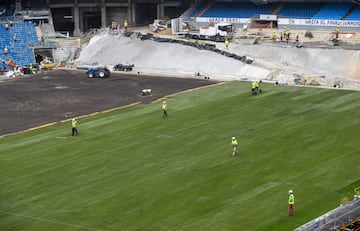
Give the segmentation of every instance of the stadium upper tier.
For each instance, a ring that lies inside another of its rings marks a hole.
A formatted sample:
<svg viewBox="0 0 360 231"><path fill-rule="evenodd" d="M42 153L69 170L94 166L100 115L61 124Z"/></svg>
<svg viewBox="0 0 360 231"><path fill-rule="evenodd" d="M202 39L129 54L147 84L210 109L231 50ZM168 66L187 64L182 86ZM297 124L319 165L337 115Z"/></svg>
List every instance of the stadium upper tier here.
<svg viewBox="0 0 360 231"><path fill-rule="evenodd" d="M315 14L312 18L315 19L334 19L339 20L343 18L346 14L353 6L353 4L351 3L340 3L336 2L334 3L328 3L322 7L320 11Z"/></svg>
<svg viewBox="0 0 360 231"><path fill-rule="evenodd" d="M189 16L192 17L207 17L211 18L215 17L220 18L250 18L254 16L262 14L275 15L286 18L315 19L340 20L344 19L347 20L360 20L359 11L360 6L354 3L344 2L320 2L308 4L302 3L273 3L258 5L251 2L212 2L206 5L200 5L191 12Z"/></svg>
<svg viewBox="0 0 360 231"><path fill-rule="evenodd" d="M38 40L35 27L33 23L29 22L14 22L12 26L11 25L7 31L5 28L5 23L0 23L0 59L7 61L11 59L19 66L25 66L35 62L33 51L30 46L38 45ZM9 53L5 54L4 50L6 46ZM16 37L16 41L14 41L14 34Z"/></svg>
<svg viewBox="0 0 360 231"><path fill-rule="evenodd" d="M290 18L311 18L323 8L325 4L323 3L313 3L309 4L299 3L286 3L282 7L277 14L278 16Z"/></svg>
<svg viewBox="0 0 360 231"><path fill-rule="evenodd" d="M349 20L360 20L360 6L356 8L346 19Z"/></svg>
<svg viewBox="0 0 360 231"><path fill-rule="evenodd" d="M216 2L201 16L204 17L216 17L219 15L226 15L226 17L233 18L249 18L253 16L255 11L256 13L257 14L271 14L273 10L276 6L274 4L258 5L255 4L250 2L233 2L235 3L227 2Z"/></svg>

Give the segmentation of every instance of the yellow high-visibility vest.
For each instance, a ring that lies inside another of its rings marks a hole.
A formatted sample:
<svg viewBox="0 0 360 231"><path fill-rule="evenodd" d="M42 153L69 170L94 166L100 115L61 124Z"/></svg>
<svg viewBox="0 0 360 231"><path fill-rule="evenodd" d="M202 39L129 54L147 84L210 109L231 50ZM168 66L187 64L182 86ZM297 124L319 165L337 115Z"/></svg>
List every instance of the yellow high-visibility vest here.
<svg viewBox="0 0 360 231"><path fill-rule="evenodd" d="M292 205L294 204L294 196L295 195L291 194L289 195L289 199L288 203Z"/></svg>
<svg viewBox="0 0 360 231"><path fill-rule="evenodd" d="M256 83L254 82L252 82L252 88L255 89L256 87Z"/></svg>

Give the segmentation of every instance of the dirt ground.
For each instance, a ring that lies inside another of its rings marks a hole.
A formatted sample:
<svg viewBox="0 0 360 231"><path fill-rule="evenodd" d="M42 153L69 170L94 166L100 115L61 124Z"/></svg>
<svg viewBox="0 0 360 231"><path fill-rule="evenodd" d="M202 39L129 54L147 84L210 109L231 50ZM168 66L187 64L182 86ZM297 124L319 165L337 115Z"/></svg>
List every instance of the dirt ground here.
<svg viewBox="0 0 360 231"><path fill-rule="evenodd" d="M27 75L13 78L4 78L0 79L0 135L10 134L53 122L57 122L62 120L131 104L136 102L147 103L163 97L170 94L206 85L214 84L215 82L207 80L201 79L177 78L173 77L170 78L123 73L117 73L113 72L109 78L87 78L84 71L60 69L32 76ZM152 96L141 96L141 90L146 88L152 89Z"/></svg>

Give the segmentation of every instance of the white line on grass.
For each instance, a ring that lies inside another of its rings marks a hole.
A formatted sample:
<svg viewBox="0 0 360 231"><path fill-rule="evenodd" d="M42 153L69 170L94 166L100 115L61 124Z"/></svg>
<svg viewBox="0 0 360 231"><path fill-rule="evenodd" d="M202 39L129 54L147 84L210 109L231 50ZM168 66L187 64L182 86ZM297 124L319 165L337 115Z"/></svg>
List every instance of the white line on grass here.
<svg viewBox="0 0 360 231"><path fill-rule="evenodd" d="M54 223L78 228L83 229L95 231L102 231L98 229L96 229L89 227L78 225L73 224L59 221L52 220L40 217L30 216L25 215L21 214L4 211L1 211L0 209L0 213L11 215L15 216L22 217L35 220L44 221L52 223Z"/></svg>
<svg viewBox="0 0 360 231"><path fill-rule="evenodd" d="M202 156L196 156L196 157L188 159L187 158L186 165L182 165L181 167L173 168L169 170L148 178L144 178L141 180L132 183L118 189L112 190L101 194L101 198L98 200L104 200L111 197L125 189L126 189L140 185L146 183L154 182L172 173L183 169L190 168L195 162L195 160L201 159L204 157ZM228 162L230 162L234 161L234 157L223 160L225 161L220 162L215 166L214 167L225 164ZM213 158L214 157L203 159L206 160ZM162 161L162 163L166 163L166 161ZM74 206L78 204L72 204Z"/></svg>
<svg viewBox="0 0 360 231"><path fill-rule="evenodd" d="M246 193L240 198L236 201L238 202L247 200L273 188L278 186L284 184L284 182L290 182L300 178L303 176L313 172L317 169L322 168L327 165L331 164L336 161L347 156L352 153L354 152L351 151L339 156L326 162L324 162L320 165L317 165L306 171L292 176L287 178L280 182L270 182L264 185L267 187L262 186L261 190L251 190ZM218 212L233 206L237 205L237 203L230 203L232 204L227 204L214 210L208 212L202 215L195 218L189 220L177 226L170 230L182 230L187 227L199 221L205 217L211 215L214 211Z"/></svg>
<svg viewBox="0 0 360 231"><path fill-rule="evenodd" d="M170 170L164 172L152 177L146 178L143 179L132 183L122 188L110 191L107 192L102 194L102 199L111 197L112 196L121 191L125 188L129 188L146 183L154 182L174 172L184 169L189 168L194 164L191 163L194 163L194 160L201 159L203 158L203 156L199 156L194 158L189 159L190 165L184 165L180 167L174 168ZM225 159L227 160L218 163L218 165L222 165L228 162L233 161L232 159ZM210 158L205 158L208 159Z"/></svg>

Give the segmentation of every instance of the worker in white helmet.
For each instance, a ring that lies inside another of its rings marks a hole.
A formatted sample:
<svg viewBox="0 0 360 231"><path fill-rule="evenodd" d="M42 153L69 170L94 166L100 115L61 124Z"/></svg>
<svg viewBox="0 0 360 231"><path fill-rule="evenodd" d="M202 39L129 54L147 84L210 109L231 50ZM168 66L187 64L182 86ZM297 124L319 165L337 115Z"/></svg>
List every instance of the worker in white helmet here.
<svg viewBox="0 0 360 231"><path fill-rule="evenodd" d="M166 101L163 101L162 107L163 111L163 113L162 118L168 117L167 110L167 105Z"/></svg>
<svg viewBox="0 0 360 231"><path fill-rule="evenodd" d="M72 136L76 135L74 134L78 135L77 124L77 122L75 118L73 118L71 122L72 122Z"/></svg>
<svg viewBox="0 0 360 231"><path fill-rule="evenodd" d="M236 156L234 155L238 154L237 148L238 144L238 143L235 137L232 137L231 146L232 144L233 153L232 151L232 156Z"/></svg>
<svg viewBox="0 0 360 231"><path fill-rule="evenodd" d="M293 216L294 212L294 195L292 190L289 190L288 193L289 193L288 206L288 214L289 216Z"/></svg>

